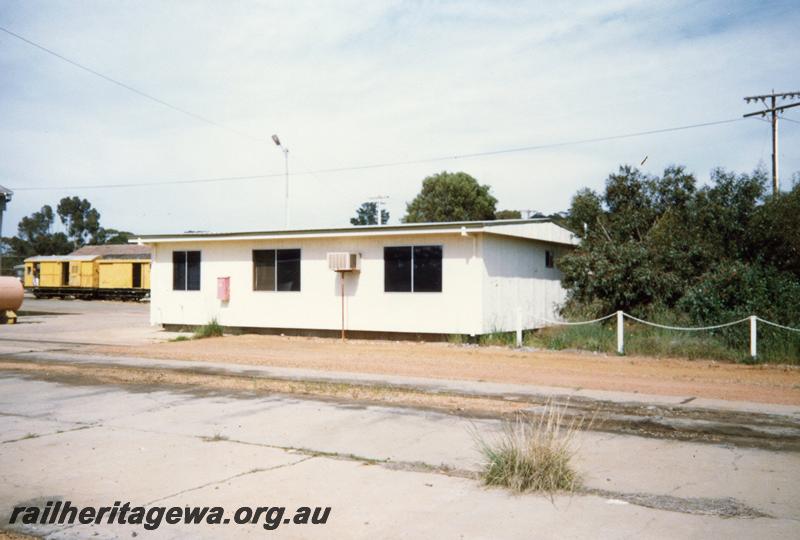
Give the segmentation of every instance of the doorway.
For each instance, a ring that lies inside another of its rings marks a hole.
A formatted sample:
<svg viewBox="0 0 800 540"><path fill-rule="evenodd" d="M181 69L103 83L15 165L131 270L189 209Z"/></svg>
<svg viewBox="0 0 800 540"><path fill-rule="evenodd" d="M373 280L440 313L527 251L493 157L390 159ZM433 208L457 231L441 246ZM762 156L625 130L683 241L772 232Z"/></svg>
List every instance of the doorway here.
<svg viewBox="0 0 800 540"><path fill-rule="evenodd" d="M69 262L61 262L61 286L69 286Z"/></svg>
<svg viewBox="0 0 800 540"><path fill-rule="evenodd" d="M132 263L132 288L141 288L142 266L140 263Z"/></svg>

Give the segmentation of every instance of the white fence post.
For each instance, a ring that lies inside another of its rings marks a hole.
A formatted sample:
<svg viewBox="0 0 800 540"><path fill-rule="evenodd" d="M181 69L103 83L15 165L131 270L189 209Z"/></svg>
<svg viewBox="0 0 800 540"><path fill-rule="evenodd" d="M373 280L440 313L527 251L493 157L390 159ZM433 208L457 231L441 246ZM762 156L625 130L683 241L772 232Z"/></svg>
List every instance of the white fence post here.
<svg viewBox="0 0 800 540"><path fill-rule="evenodd" d="M623 311L619 310L617 312L617 352L620 356L624 354L624 326Z"/></svg>
<svg viewBox="0 0 800 540"><path fill-rule="evenodd" d="M755 360L757 356L757 317L754 315L750 315L750 356Z"/></svg>
<svg viewBox="0 0 800 540"><path fill-rule="evenodd" d="M522 337L522 312L521 308L517 308L516 313L516 347L522 347L523 342Z"/></svg>

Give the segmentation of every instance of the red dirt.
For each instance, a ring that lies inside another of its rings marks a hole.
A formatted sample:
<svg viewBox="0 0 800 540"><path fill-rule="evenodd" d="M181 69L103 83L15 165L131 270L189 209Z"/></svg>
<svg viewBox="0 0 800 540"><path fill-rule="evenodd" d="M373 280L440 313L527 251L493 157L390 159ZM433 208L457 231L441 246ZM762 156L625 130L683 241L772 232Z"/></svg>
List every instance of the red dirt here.
<svg viewBox="0 0 800 540"><path fill-rule="evenodd" d="M750 366L710 361L621 357L569 352L528 352L499 347L480 347L443 344L352 340L344 343L333 339L246 335L145 345L137 347L93 347L87 352L161 359L188 360L313 369L327 371L483 381L698 397L783 404L800 404L800 369L795 367L767 365Z"/></svg>

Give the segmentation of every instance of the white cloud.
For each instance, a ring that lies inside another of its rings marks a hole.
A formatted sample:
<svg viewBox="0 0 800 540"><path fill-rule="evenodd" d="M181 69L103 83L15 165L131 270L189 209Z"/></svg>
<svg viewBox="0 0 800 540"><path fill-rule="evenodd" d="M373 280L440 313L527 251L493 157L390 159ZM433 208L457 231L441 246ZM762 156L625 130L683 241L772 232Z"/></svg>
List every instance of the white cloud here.
<svg viewBox="0 0 800 540"><path fill-rule="evenodd" d="M290 149L290 164L294 171L459 154L580 139L737 117L749 110L740 98L774 88L794 90L800 84L793 72L799 17L788 2L767 9L757 3L647 3L615 1L535 5L528 2L350 2L128 3L5 3L0 23L71 58L176 105L265 139L277 131ZM0 34L0 67L6 75L0 94L0 174L3 185L71 185L279 173L283 166L281 153L267 140L258 143L176 113L79 70L4 34ZM714 165L748 171L770 156L768 125L754 120L690 131L516 154L377 169L293 177L291 184L293 226L344 224L360 202L373 195L390 194L389 209L397 220L425 176L445 169L467 171L494 188L502 208L564 209L578 187L598 188L619 163L638 163L647 154L646 171L657 172L669 163L684 163L702 179ZM243 182L79 192L101 209L105 225L145 232L192 229L226 230L282 226L283 180L278 178ZM21 217L71 192L19 191L10 205L4 233L8 234ZM800 168L800 124L783 123L781 132L783 177Z"/></svg>

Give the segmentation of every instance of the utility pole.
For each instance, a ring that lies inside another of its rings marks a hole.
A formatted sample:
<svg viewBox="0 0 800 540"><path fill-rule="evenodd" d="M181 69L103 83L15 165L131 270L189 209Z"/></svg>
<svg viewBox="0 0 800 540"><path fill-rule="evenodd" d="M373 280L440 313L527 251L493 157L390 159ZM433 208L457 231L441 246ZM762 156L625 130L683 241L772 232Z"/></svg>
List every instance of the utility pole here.
<svg viewBox="0 0 800 540"><path fill-rule="evenodd" d="M762 102L763 106L768 108L763 110L743 115L743 117L761 116L764 117L768 114L771 114L772 137L772 168L773 194L777 196L780 192L780 186L778 162L778 113L790 108L800 106L800 102L786 103L778 104L778 98L783 101L788 100L800 99L800 91L776 93L773 91L769 94L744 97L745 103L756 102Z"/></svg>

